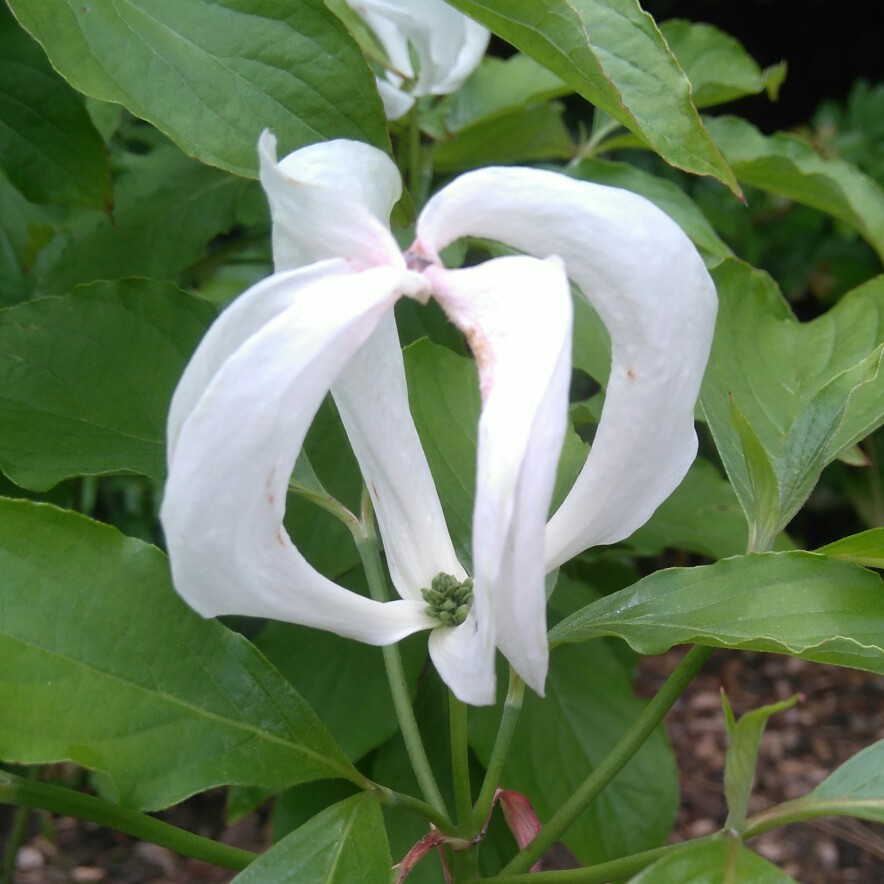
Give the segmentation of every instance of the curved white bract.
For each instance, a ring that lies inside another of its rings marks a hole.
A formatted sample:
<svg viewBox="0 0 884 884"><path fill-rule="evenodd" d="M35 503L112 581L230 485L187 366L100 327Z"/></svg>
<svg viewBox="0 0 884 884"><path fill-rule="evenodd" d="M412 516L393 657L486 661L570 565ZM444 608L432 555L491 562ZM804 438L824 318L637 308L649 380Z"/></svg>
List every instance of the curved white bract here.
<svg viewBox="0 0 884 884"><path fill-rule="evenodd" d="M568 273L599 314L611 335L612 365L602 416L589 457L571 492L551 520L546 531L546 565L549 571L588 547L622 540L645 522L680 482L697 452L693 412L711 344L717 304L714 286L695 248L679 227L649 201L628 191L573 180L556 173L530 169L490 168L462 175L432 198L418 220L417 245L430 259L459 236L492 238L537 257L560 256Z"/></svg>

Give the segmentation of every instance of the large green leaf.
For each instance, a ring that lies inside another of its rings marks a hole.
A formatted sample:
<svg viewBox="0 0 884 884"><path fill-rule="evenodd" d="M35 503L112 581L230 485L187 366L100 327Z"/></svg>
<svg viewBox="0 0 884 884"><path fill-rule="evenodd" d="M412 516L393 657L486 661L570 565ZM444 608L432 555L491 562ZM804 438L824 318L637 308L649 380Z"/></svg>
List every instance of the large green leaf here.
<svg viewBox="0 0 884 884"><path fill-rule="evenodd" d="M0 467L13 481L33 490L45 490L66 477L117 472L135 472L159 478L165 474L165 422L172 391L194 347L216 312L212 306L169 285L145 280L122 280L111 283L96 283L66 296L29 301L0 311Z"/></svg>
<svg viewBox="0 0 884 884"><path fill-rule="evenodd" d="M571 87L550 71L528 56L518 53L505 60L487 56L462 87L447 100L444 118L445 128L452 133L457 133L468 127L510 114L518 109L565 95L573 91Z"/></svg>
<svg viewBox="0 0 884 884"><path fill-rule="evenodd" d="M39 279L39 290L46 294L66 294L76 285L100 279L114 279L134 276L175 281L183 270L203 258L207 242L235 225L238 205L247 185L243 180L204 166L184 156L169 144L142 156L126 155L124 171L114 186L114 209L111 215L94 213L90 219L82 219L66 235L66 241L56 261Z"/></svg>
<svg viewBox="0 0 884 884"><path fill-rule="evenodd" d="M35 205L29 202L0 173L0 307L10 306L28 298L34 290L35 276L39 276L39 270L35 270L35 261L41 247L54 236L55 226L62 212L59 207Z"/></svg>
<svg viewBox="0 0 884 884"><path fill-rule="evenodd" d="M660 30L692 84L692 97L696 107L706 107L725 103L744 96L766 91L771 98L775 99L786 72L785 62L762 71L737 39L711 25L680 20L671 20L660 24Z"/></svg>
<svg viewBox="0 0 884 884"><path fill-rule="evenodd" d="M744 509L750 518L756 516L755 496L747 460L760 464L744 426L742 436L734 416L735 405L763 450L777 479L778 513L766 536L784 526L806 499L824 466L881 424L884 419L884 372L879 371L884 347L884 277L879 277L849 293L826 314L807 324L796 321L773 281L765 274L735 260L725 260L712 272L719 292L720 308L712 352L701 394L702 406L723 462ZM759 490L759 471L755 471L755 489Z"/></svg>
<svg viewBox="0 0 884 884"><path fill-rule="evenodd" d="M708 566L657 571L628 588L599 600L565 619L550 632L551 642L578 642L605 635L620 636L641 654L658 654L677 644L689 643L773 652L884 674L884 594L880 577L872 572L813 553L794 551L733 557Z"/></svg>
<svg viewBox="0 0 884 884"><path fill-rule="evenodd" d="M743 882L754 884L796 884L791 878L766 860L744 847L737 838L720 837L710 840L687 844L672 851L636 876L630 879L629 884L736 884Z"/></svg>
<svg viewBox="0 0 884 884"><path fill-rule="evenodd" d="M821 547L816 551L830 557L869 567L884 568L884 528L878 527L843 538Z"/></svg>
<svg viewBox="0 0 884 884"><path fill-rule="evenodd" d="M212 786L233 783L276 788L327 777L360 778L306 703L252 645L214 620L204 620L185 606L171 586L166 558L157 549L74 513L24 501L0 501L0 759L31 764L68 759L106 775L122 804L156 810Z"/></svg>
<svg viewBox="0 0 884 884"><path fill-rule="evenodd" d="M567 170L568 174L581 179L630 190L647 198L677 222L707 258L714 262L734 254L718 235L700 209L682 189L672 182L651 174L627 163L614 162L588 157Z"/></svg>
<svg viewBox="0 0 884 884"><path fill-rule="evenodd" d="M2 166L7 176L26 197L35 202L55 202L105 208L110 200L110 178L104 142L94 127L81 99L52 68L40 48L19 28L6 9L0 8L0 151Z"/></svg>
<svg viewBox="0 0 884 884"><path fill-rule="evenodd" d="M475 366L472 360L457 355L446 348L423 339L405 349L404 354L410 406L440 497L449 530L461 561L467 568L470 561L472 513L475 485L477 428L480 409L480 400ZM568 432L560 459L552 510L558 505L570 488L586 457L587 447L574 432Z"/></svg>
<svg viewBox="0 0 884 884"><path fill-rule="evenodd" d="M715 559L741 554L746 551L747 527L741 508L729 483L710 462L698 457L674 493L658 508L649 521L623 542L641 556L656 556L666 549L682 549Z"/></svg>
<svg viewBox="0 0 884 884"><path fill-rule="evenodd" d="M258 0L144 0L138 3L118 3L113 0L54 0L11 0L10 5L21 24L42 44L54 66L77 90L98 99L122 104L134 114L153 123L187 153L205 162L248 177L257 177L256 140L266 127L277 133L284 151L328 138L348 137L382 146L387 143L384 117L374 81L359 49L322 0L302 0L271 4Z"/></svg>
<svg viewBox="0 0 884 884"><path fill-rule="evenodd" d="M603 641L559 648L552 653L544 700L529 691L499 785L522 792L530 799L542 823L551 816L605 757L646 705L632 696L629 677L619 657ZM665 841L677 810L677 779L673 758L662 729L658 729L614 780L564 834L562 841L582 863L593 864L659 846ZM484 764L489 761L501 709L480 708L471 717L471 744Z"/></svg>
<svg viewBox="0 0 884 884"><path fill-rule="evenodd" d="M714 176L738 193L736 179L705 130L690 97L690 83L651 18L635 0L537 0L531 3L514 4L508 0L452 0L452 5L458 7L523 52L540 62L583 96L639 136L670 164L694 173Z"/></svg>
<svg viewBox="0 0 884 884"><path fill-rule="evenodd" d="M440 172L461 170L496 164L512 164L570 158L576 149L563 119L563 107L558 101L517 108L511 112L464 127L456 135L438 143L433 156L434 168Z"/></svg>
<svg viewBox="0 0 884 884"><path fill-rule="evenodd" d="M399 729L391 698L381 649L343 638L328 632L271 621L255 640L255 644L310 704L335 738L346 756L355 761L390 738ZM401 644L409 684L413 689L426 658L426 634Z"/></svg>
<svg viewBox="0 0 884 884"><path fill-rule="evenodd" d="M849 163L839 159L827 159L816 153L809 143L797 136L781 133L766 137L749 123L738 117L720 117L706 120L709 131L741 182L829 213L857 230L884 260L884 192L876 182Z"/></svg>
<svg viewBox="0 0 884 884"><path fill-rule="evenodd" d="M392 864L380 807L376 797L367 792L334 804L284 838L234 879L237 884L353 884L390 884Z"/></svg>

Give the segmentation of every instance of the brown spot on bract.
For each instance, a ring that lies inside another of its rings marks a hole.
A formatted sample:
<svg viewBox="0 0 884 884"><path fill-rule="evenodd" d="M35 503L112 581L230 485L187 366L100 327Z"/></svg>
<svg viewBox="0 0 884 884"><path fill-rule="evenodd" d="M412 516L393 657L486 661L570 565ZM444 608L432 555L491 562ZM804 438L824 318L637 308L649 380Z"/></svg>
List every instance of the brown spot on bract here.
<svg viewBox="0 0 884 884"><path fill-rule="evenodd" d="M276 539L280 546L285 547L285 540L282 533L281 527L277 532Z"/></svg>
<svg viewBox="0 0 884 884"><path fill-rule="evenodd" d="M630 368L628 368L626 373L628 378L633 381L636 377L634 369Z"/></svg>

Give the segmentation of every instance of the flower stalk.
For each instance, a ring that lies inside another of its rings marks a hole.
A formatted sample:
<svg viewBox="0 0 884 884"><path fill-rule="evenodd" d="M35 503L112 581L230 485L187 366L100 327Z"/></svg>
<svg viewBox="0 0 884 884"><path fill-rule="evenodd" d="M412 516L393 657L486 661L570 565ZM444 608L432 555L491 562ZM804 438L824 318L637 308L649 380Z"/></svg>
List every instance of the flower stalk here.
<svg viewBox="0 0 884 884"><path fill-rule="evenodd" d="M427 803L450 826L445 804L429 762L414 714L400 653L397 645L389 645L382 648L387 677L398 721L409 758L423 796ZM375 601L384 602L388 599L387 584L380 556L378 539L375 531L370 500L364 492L362 510L363 535L357 541L357 547L365 572L371 596Z"/></svg>
<svg viewBox="0 0 884 884"><path fill-rule="evenodd" d="M698 645L691 648L615 747L550 819L537 836L502 870L501 875L526 872L561 836L582 812L612 780L644 744L672 706L712 653L712 648Z"/></svg>
<svg viewBox="0 0 884 884"><path fill-rule="evenodd" d="M0 802L31 808L40 809L97 823L146 841L162 846L179 854L240 872L256 858L256 854L205 838L164 822L139 811L120 807L103 799L0 771Z"/></svg>

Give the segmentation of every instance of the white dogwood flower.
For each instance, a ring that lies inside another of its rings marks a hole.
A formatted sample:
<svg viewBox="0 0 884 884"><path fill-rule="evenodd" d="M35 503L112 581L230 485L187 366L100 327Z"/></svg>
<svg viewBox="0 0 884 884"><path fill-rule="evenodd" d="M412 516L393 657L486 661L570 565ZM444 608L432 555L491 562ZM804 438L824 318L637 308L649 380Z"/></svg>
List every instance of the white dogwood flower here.
<svg viewBox="0 0 884 884"><path fill-rule="evenodd" d="M266 132L260 142L261 178L272 209L276 273L239 297L213 325L192 358L175 392L168 422L169 470L162 515L176 589L201 615L248 614L312 626L374 644L392 643L420 629L430 629L430 653L438 672L459 698L473 704L493 703L495 646L534 690L542 694L548 666L544 574L590 546L620 541L641 525L680 482L697 452L693 411L711 342L716 306L715 289L699 255L679 227L648 201L627 191L573 180L557 173L523 168L489 168L465 174L436 194L420 214L414 246L403 256L386 223L402 185L393 161L376 148L345 140L312 145L276 162L274 138ZM472 593L448 533L438 495L409 410L402 356L392 310L398 298L435 299L465 334L476 359L482 400L472 538ZM397 600L383 604L352 593L316 572L294 545L282 525L288 481L311 420L331 390L372 500ZM595 307L611 335L612 363L601 420L588 459L567 497L547 525L557 463L567 424L571 337L570 278ZM463 235L494 239L525 253L454 271L442 266L438 252Z"/></svg>
<svg viewBox="0 0 884 884"><path fill-rule="evenodd" d="M413 106L415 98L425 95L445 95L457 90L478 65L487 47L490 34L486 29L442 0L347 0L349 6L359 13L374 33L385 50L392 69L386 73L386 79L378 79L378 86L388 119L398 120ZM412 62L412 51L417 58L417 72Z"/></svg>

